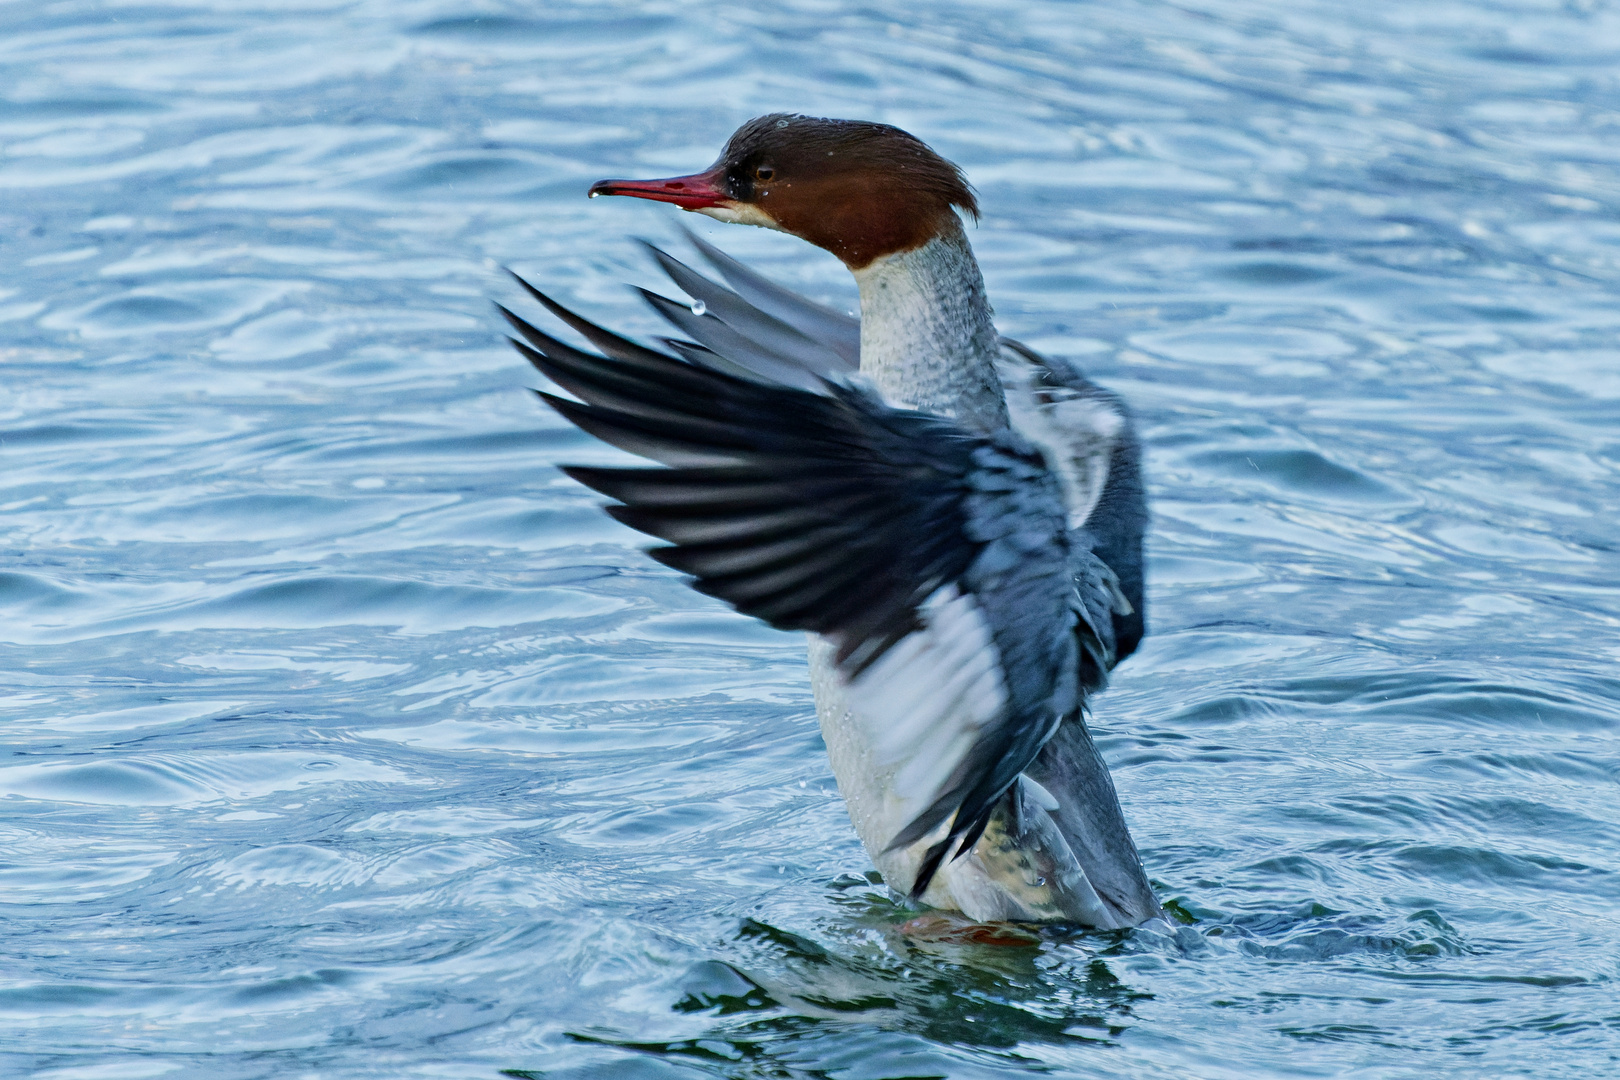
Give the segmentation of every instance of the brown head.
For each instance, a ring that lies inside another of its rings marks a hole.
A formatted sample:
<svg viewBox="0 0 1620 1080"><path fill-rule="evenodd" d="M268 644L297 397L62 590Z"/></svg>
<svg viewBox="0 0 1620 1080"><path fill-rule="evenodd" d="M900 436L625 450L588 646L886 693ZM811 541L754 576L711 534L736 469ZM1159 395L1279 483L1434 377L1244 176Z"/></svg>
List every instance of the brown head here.
<svg viewBox="0 0 1620 1080"><path fill-rule="evenodd" d="M758 225L792 233L835 254L855 271L883 255L916 248L957 223L953 207L978 218L976 196L959 169L913 136L891 125L774 113L751 120L736 131L713 166L699 174L646 181L602 180L591 186L590 195L625 195L670 203L726 221Z"/></svg>

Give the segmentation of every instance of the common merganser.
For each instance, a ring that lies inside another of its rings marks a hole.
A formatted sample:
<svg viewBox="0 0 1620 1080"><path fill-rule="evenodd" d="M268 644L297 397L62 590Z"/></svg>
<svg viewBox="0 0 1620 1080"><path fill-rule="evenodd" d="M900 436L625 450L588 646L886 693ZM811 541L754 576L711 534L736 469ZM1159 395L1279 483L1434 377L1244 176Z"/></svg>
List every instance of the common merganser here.
<svg viewBox="0 0 1620 1080"><path fill-rule="evenodd" d="M688 234L730 289L651 249L691 305L642 292L688 340L663 339L670 353L641 346L591 324L517 278L534 298L603 353L597 356L569 346L501 308L524 341L512 343L555 384L576 397L540 396L575 425L661 468L565 468L568 475L617 501L610 515L669 543L651 556L694 577L693 587L779 628L809 630L812 685L830 761L856 830L888 885L916 901L980 920L1056 921L1119 929L1162 915L1125 823L1111 778L1082 718L1088 701L1144 634L1142 538L1147 520L1137 435L1125 404L1068 364L996 335L982 279L957 212L977 218L977 197L959 169L910 134L888 125L775 113L743 124L707 171L663 180L600 180L588 192L662 201L718 219L789 232L833 253L853 272L861 294L859 322L774 284Z"/></svg>

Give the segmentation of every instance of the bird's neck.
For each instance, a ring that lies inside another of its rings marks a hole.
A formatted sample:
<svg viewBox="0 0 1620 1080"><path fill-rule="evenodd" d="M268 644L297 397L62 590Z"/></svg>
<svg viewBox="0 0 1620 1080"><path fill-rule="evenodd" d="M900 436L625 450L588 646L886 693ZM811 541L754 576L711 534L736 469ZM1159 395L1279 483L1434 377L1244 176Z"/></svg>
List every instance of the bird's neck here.
<svg viewBox="0 0 1620 1080"><path fill-rule="evenodd" d="M1008 423L1002 387L996 372L997 337L980 270L959 222L952 215L947 228L921 247L880 257L855 273L861 296L860 369L891 402L957 418L966 426L982 431L998 430Z"/></svg>

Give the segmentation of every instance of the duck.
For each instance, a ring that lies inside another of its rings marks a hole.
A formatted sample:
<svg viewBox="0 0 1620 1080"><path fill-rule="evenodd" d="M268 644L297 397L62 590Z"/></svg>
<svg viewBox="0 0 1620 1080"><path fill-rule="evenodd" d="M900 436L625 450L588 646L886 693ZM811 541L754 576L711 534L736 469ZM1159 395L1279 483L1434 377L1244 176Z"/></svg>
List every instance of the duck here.
<svg viewBox="0 0 1620 1080"><path fill-rule="evenodd" d="M650 557L690 577L691 587L775 628L807 632L810 682L823 741L854 828L886 884L909 903L986 923L1029 922L1124 930L1162 916L1106 764L1085 721L1114 667L1136 650L1145 632L1143 540L1148 521L1140 439L1128 405L1063 357L1049 357L999 334L964 224L979 217L978 197L962 170L910 133L884 123L777 113L743 123L707 170L679 177L598 180L587 194L654 200L721 221L788 233L835 255L852 273L860 295L858 318L794 293L687 231L717 280L649 244L650 253L689 302L642 290L645 300L678 331L651 347L601 328L513 273L524 293L592 347L577 348L499 304L517 350L561 392L536 391L548 407L585 432L652 463L643 467L563 467L568 476L612 500L610 516L663 542Z"/></svg>

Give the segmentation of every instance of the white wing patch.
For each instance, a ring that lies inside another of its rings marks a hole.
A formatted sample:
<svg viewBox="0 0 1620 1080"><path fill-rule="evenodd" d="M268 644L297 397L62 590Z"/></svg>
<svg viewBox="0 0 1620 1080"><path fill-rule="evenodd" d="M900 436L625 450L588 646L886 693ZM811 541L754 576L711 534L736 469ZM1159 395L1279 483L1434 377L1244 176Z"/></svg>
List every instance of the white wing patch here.
<svg viewBox="0 0 1620 1080"><path fill-rule="evenodd" d="M1042 450L1062 481L1071 527L1080 528L1089 519L1107 482L1111 452L1126 420L1106 399L1085 396L1073 388L1036 385L1037 369L1031 358L1014 348L1004 346L999 354L998 373L1004 385L1011 427Z"/></svg>
<svg viewBox="0 0 1620 1080"><path fill-rule="evenodd" d="M919 610L924 626L901 640L848 685L848 698L853 715L866 730L880 770L894 770L888 793L901 803L900 821L907 821L931 805L986 727L1003 716L1008 700L1000 660L986 621L974 597L950 585L937 590Z"/></svg>
<svg viewBox="0 0 1620 1080"><path fill-rule="evenodd" d="M1026 774L1020 774L1020 779L1026 793L1035 804L1050 812L1054 812L1060 809L1061 805L1054 795L1044 786Z"/></svg>

